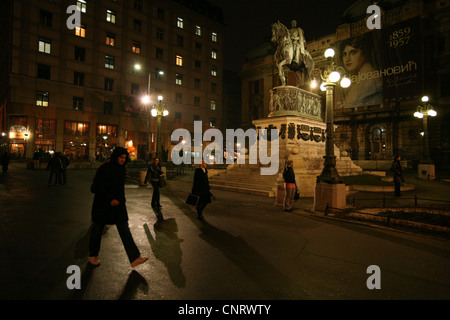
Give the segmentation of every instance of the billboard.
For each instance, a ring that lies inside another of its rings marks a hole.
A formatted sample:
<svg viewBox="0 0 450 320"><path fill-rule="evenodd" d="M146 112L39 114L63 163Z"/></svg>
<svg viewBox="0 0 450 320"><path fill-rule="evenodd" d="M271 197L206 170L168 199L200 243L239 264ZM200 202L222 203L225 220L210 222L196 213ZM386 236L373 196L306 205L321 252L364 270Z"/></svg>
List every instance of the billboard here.
<svg viewBox="0 0 450 320"><path fill-rule="evenodd" d="M336 103L337 107L349 108L378 105L384 102L396 101L415 96L420 92L421 65L419 22L418 18L414 18L380 29L376 29L361 35L345 39L335 43L336 63L352 82L351 86L347 88L336 87Z"/></svg>

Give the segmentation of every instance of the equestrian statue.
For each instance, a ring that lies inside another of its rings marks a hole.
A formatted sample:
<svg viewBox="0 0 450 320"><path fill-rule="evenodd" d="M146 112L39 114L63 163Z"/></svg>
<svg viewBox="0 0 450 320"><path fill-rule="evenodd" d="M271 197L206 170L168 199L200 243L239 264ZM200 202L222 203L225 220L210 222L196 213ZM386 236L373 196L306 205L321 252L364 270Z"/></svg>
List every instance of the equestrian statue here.
<svg viewBox="0 0 450 320"><path fill-rule="evenodd" d="M271 41L277 45L277 47L274 56L282 86L286 85L287 81L284 70L284 66L296 73L296 84L300 89L311 76L312 72L314 69L314 61L312 57L305 47L305 40L303 30L297 27L297 23L294 19L291 23L291 29L289 29L279 21L272 24L272 37Z"/></svg>

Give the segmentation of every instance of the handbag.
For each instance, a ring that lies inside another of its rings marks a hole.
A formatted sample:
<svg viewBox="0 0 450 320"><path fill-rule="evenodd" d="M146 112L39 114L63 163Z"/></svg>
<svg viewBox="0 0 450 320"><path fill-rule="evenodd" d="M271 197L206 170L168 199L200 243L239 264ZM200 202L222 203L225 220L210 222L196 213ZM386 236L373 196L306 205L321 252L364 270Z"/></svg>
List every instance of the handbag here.
<svg viewBox="0 0 450 320"><path fill-rule="evenodd" d="M166 175L165 174L161 174L159 177L158 186L161 188L167 185Z"/></svg>
<svg viewBox="0 0 450 320"><path fill-rule="evenodd" d="M196 206L198 202L200 197L198 196L200 195L197 195L190 193L187 198L186 201L187 204L190 205Z"/></svg>
<svg viewBox="0 0 450 320"><path fill-rule="evenodd" d="M300 197L298 190L296 189L294 196L294 199L295 201L299 199Z"/></svg>

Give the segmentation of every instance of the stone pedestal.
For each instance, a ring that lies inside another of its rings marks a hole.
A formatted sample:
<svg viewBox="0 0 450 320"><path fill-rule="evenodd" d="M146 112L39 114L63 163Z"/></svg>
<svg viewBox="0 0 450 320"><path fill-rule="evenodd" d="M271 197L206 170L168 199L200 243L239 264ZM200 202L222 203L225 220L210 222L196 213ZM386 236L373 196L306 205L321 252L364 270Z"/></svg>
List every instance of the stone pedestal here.
<svg viewBox="0 0 450 320"><path fill-rule="evenodd" d="M284 202L285 194L284 184L278 184L277 186L277 190L276 197L275 206L282 207L283 207Z"/></svg>
<svg viewBox="0 0 450 320"><path fill-rule="evenodd" d="M328 207L343 209L346 207L346 191L345 184L337 184L317 183L315 187L314 204L313 210L324 212L328 203Z"/></svg>
<svg viewBox="0 0 450 320"><path fill-rule="evenodd" d="M419 179L430 180L434 180L435 178L435 165L433 164L425 163L422 163L418 164L418 177Z"/></svg>

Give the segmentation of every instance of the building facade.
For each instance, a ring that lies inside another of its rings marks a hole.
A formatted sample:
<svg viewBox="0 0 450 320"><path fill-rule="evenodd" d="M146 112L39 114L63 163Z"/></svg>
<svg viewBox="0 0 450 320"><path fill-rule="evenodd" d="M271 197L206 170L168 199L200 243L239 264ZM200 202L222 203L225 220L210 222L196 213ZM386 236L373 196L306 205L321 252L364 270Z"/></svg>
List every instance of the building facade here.
<svg viewBox="0 0 450 320"><path fill-rule="evenodd" d="M422 120L413 117L423 95L430 96L430 101L437 113L437 117L428 117L428 127L431 158L438 167L448 167L450 162L450 130L446 124L450 121L449 105L450 49L450 1L388 0L377 2L381 8L381 29L371 29L367 27L367 1L357 1L344 12L342 25L337 26L335 33L307 42L307 49L313 56L317 70L327 62L322 53L329 47L333 47L337 53L334 61L352 80L353 95L361 95L366 91L372 90L371 99L349 101L350 89L345 90L336 88L334 98L334 120L336 127L336 143L341 151L346 151L356 161L391 160L394 153L398 153L414 167L424 156L424 132ZM265 43L250 52L241 74L243 80L242 93L242 126L252 127L252 120L267 117L269 113L270 89L280 85L273 56L275 48L272 43ZM358 38L369 38L372 46L367 51L373 58L373 69L369 72L359 74L359 78L351 75L350 64L345 65L344 47ZM292 72L288 76L288 85L295 85L295 76ZM379 80L365 87L361 83L371 78ZM321 90L308 88L319 94ZM324 103L326 97L322 94Z"/></svg>
<svg viewBox="0 0 450 320"><path fill-rule="evenodd" d="M2 1L2 8L11 14L3 23L6 27L1 30L10 34L2 40L5 50L2 54L0 63L7 74L2 73L1 114L1 130L12 159L31 159L35 150L66 153L74 160L104 159L114 146L127 147L133 159L143 159L156 152L157 119L150 115L151 108L159 103L158 96L162 97L169 114L161 120L160 132L162 149L170 156L172 130L179 128L193 130L193 120L202 120L204 130L213 127L221 128L223 89L223 40L224 28L222 10L203 1L141 0L76 0L77 11L69 9L75 2L60 0L23 0L19 1ZM142 99L148 93L150 100L144 103ZM75 22L79 12L80 26Z"/></svg>

